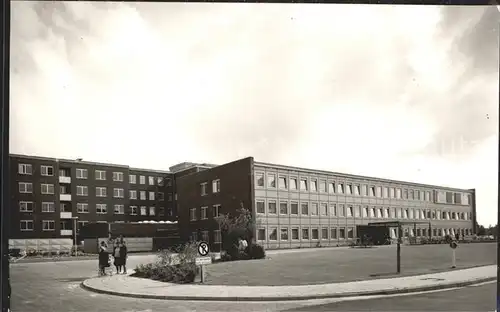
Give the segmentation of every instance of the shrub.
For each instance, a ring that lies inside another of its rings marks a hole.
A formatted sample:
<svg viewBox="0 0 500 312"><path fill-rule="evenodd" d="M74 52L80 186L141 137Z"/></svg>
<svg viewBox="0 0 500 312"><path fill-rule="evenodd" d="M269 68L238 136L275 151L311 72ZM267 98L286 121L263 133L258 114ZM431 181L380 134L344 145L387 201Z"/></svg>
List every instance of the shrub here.
<svg viewBox="0 0 500 312"><path fill-rule="evenodd" d="M251 259L264 259L266 255L263 246L256 244L252 244L249 249L249 255Z"/></svg>

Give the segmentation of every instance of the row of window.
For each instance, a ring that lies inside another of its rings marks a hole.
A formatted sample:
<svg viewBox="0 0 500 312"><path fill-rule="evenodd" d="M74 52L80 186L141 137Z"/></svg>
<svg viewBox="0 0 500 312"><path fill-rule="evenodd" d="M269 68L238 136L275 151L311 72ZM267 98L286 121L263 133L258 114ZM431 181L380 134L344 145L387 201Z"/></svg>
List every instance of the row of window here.
<svg viewBox="0 0 500 312"><path fill-rule="evenodd" d="M326 216L341 217L386 218L413 219L456 220L471 220L472 212L457 212L414 208L386 207L336 204L300 202L279 201L279 211L278 208L278 201L272 200L267 200L267 211L265 200L256 200L256 210L257 214L277 215L277 214L284 215Z"/></svg>
<svg viewBox="0 0 500 312"><path fill-rule="evenodd" d="M138 199L138 191L140 196L140 200L146 200L155 201L155 194L158 194L158 200L163 201L165 197L163 192L155 192L151 191L147 192L145 191L129 190L129 199ZM33 183L29 182L19 182L19 193L33 193ZM41 194L51 195L55 194L55 188L54 184L41 184ZM76 196L88 196L89 192L89 186L76 186ZM95 187L95 197L107 197L107 187ZM124 198L125 189L121 188L113 188L113 198ZM60 185L60 194L69 194L69 189L64 185ZM172 194L168 194L168 200L172 202ZM147 198L146 194L150 195Z"/></svg>
<svg viewBox="0 0 500 312"><path fill-rule="evenodd" d="M152 207L142 206L129 206L129 215L137 215L140 213L141 216L155 216L156 207ZM30 201L22 201L18 203L20 212L30 213L34 211L35 207L34 202ZM52 213L56 212L55 202L42 202L41 207L41 212ZM98 214L107 214L108 210L107 204L100 203L95 205L95 212ZM88 203L77 203L77 213L89 213L90 211ZM114 214L125 214L125 205L115 204L113 207ZM165 207L159 207L159 215L162 216L165 214ZM63 212L68 210L63 202L60 206L60 211ZM173 213L171 208L167 208L167 216L172 216ZM147 213L149 210L149 214Z"/></svg>
<svg viewBox="0 0 500 312"><path fill-rule="evenodd" d="M433 195L431 191L383 186L379 186L364 184L355 184L351 183L334 181L323 179L309 178L301 177L301 178L270 173L267 174L267 179L266 181L264 173L255 173L256 188L265 188L287 190L307 192L317 192L333 194L353 195L362 196L411 200L417 200L431 202ZM454 203L468 205L470 201L470 195L466 194L449 192L444 192L446 198L444 202L449 203ZM443 192L438 192L438 197L441 198Z"/></svg>
<svg viewBox="0 0 500 312"><path fill-rule="evenodd" d="M206 220L210 214L209 207L205 206L200 208L200 213L198 216L197 209L198 208L191 208L190 211L190 221L197 221L199 217L199 220ZM221 216L221 206L220 204L216 204L211 207L211 214L213 218L217 218L217 217Z"/></svg>
<svg viewBox="0 0 500 312"><path fill-rule="evenodd" d="M33 231L34 229L34 221L32 220L21 220L20 223L20 230L23 231ZM55 220L43 220L41 221L42 225L42 230L45 231L55 231ZM60 224L60 229L63 230L73 230L72 227L71 222L67 222L61 221ZM81 228L89 223L89 221L77 221L77 230L81 229Z"/></svg>
<svg viewBox="0 0 500 312"><path fill-rule="evenodd" d="M217 179L212 181L212 193L219 193L221 189L220 180L221 179ZM204 183L200 183L200 192L201 196L205 196L208 195L208 182L202 182Z"/></svg>
<svg viewBox="0 0 500 312"><path fill-rule="evenodd" d="M18 173L21 175L33 175L33 168L32 164L18 164ZM53 166L41 165L40 168L40 172L42 176L54 176L54 170ZM149 185L153 185L164 186L164 177L157 177L149 176L147 180ZM84 169L76 168L76 179L88 179L88 170ZM107 180L107 172L104 170L95 170L95 180L98 180L102 181ZM116 182L124 182L124 172L112 172L112 180ZM129 184L137 184L137 175L129 175ZM69 171L66 169L59 169L59 176L69 176ZM146 176L140 174L139 179L139 184L146 185ZM166 178L166 185L171 187L171 179Z"/></svg>
<svg viewBox="0 0 500 312"><path fill-rule="evenodd" d="M204 230L206 231L201 231L201 233L200 238L198 235L198 232L192 232L190 238L191 241L197 242L199 238L203 241L208 243L212 240L210 240L209 231ZM213 243L218 244L220 244L222 240L221 235L221 231L219 230L214 230L213 232L212 230Z"/></svg>
<svg viewBox="0 0 500 312"><path fill-rule="evenodd" d="M278 237L280 241L301 240L333 240L354 239L356 236L354 227L323 227L319 228L299 227L294 227L290 228L286 227L271 227L266 228L259 228L257 231L257 241L278 241ZM428 228L410 229L406 228L404 232L404 237L415 237L440 236L460 234L463 236L473 234L472 229L444 229L434 228L431 232ZM391 232L392 239L397 237L396 231Z"/></svg>

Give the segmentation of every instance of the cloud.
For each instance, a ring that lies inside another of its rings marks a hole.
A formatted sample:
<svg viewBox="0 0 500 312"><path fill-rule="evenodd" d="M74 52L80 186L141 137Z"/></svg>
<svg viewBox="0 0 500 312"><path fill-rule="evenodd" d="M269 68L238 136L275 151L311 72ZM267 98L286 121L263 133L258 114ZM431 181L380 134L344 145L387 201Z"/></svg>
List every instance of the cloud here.
<svg viewBox="0 0 500 312"><path fill-rule="evenodd" d="M220 163L251 155L258 160L431 183L470 185L479 189L483 221L496 215L496 191L490 187L496 180L489 172L497 170L497 162L490 163L498 138L498 11L493 7L374 6L354 5L159 3L16 2L12 4L11 83L11 148L13 152L121 163L144 167L165 168L182 161ZM465 165L467 174L459 175Z"/></svg>

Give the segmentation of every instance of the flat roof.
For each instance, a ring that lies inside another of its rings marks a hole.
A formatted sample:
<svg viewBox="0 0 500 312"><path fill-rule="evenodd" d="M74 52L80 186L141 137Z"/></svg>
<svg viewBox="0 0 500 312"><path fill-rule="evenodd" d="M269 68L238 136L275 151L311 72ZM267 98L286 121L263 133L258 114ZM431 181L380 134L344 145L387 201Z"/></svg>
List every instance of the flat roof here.
<svg viewBox="0 0 500 312"><path fill-rule="evenodd" d="M398 184L402 184L410 186L422 187L433 188L437 188L445 190L464 192L474 192L474 189L466 189L454 188L445 186L441 186L411 182L395 180L390 179L373 177L342 173L322 170L312 169L282 165L275 164L255 161L253 165L276 169L298 171L311 173L311 172L324 175L334 175L339 177L370 180L378 182L382 182Z"/></svg>

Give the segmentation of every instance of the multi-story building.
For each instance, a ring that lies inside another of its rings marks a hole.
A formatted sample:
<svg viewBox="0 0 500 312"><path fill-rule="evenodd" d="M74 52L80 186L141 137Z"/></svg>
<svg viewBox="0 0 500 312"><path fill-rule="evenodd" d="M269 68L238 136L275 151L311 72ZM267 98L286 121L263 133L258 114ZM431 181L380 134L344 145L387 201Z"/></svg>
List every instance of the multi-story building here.
<svg viewBox="0 0 500 312"><path fill-rule="evenodd" d="M78 229L90 222L172 221L176 221L175 204L173 200L173 176L171 172L130 168L126 166L89 162L81 160L67 160L51 158L17 155L11 155L10 159L12 195L12 205L10 237L16 239L47 238L71 238L74 233L74 225Z"/></svg>
<svg viewBox="0 0 500 312"><path fill-rule="evenodd" d="M241 206L249 209L256 218L257 226L255 236L257 241L268 249L343 245L356 238L356 226L385 221L404 221L403 232L405 237L428 237L459 234L463 236L475 233L476 210L475 205L475 191L375 178L255 162L251 157L201 171L193 171L177 178L178 208L181 233L185 239L192 238L207 240L217 250L220 245L220 232L214 217L221 213L233 213Z"/></svg>

